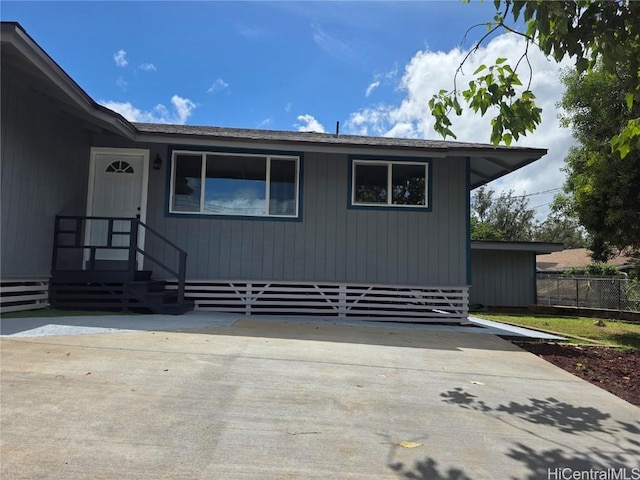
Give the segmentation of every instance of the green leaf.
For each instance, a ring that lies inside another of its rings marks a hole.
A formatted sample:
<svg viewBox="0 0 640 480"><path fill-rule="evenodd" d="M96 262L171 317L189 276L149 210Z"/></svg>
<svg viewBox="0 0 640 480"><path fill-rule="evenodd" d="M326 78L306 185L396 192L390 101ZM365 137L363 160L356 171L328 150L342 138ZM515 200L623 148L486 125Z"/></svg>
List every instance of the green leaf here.
<svg viewBox="0 0 640 480"><path fill-rule="evenodd" d="M498 64L498 65L503 63L507 61L507 58L501 57L500 57L496 59L495 63Z"/></svg>
<svg viewBox="0 0 640 480"><path fill-rule="evenodd" d="M624 159L628 154L631 150L631 147L629 143L625 142L623 143L621 142L617 149L620 155L621 159Z"/></svg>
<svg viewBox="0 0 640 480"><path fill-rule="evenodd" d="M517 0L513 2L512 14L515 21L516 20L517 22L518 16L519 18L521 8L524 6L525 2Z"/></svg>
<svg viewBox="0 0 640 480"><path fill-rule="evenodd" d="M634 95L632 92L628 92L625 97L627 106L630 111L633 107L634 99Z"/></svg>
<svg viewBox="0 0 640 480"><path fill-rule="evenodd" d="M475 75L481 72L487 68L486 65L482 64L477 68L473 74Z"/></svg>
<svg viewBox="0 0 640 480"><path fill-rule="evenodd" d="M579 73L581 73L589 69L590 64L589 60L585 58L579 58L576 63L576 68Z"/></svg>
<svg viewBox="0 0 640 480"><path fill-rule="evenodd" d="M510 146L512 142L513 138L512 134L506 133L503 135L503 140L506 146Z"/></svg>

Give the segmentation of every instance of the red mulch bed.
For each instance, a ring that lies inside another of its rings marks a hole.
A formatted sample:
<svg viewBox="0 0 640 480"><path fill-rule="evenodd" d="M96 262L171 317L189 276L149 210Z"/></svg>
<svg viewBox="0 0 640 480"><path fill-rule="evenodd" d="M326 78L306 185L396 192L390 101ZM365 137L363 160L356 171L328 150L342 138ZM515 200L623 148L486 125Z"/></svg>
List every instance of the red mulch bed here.
<svg viewBox="0 0 640 480"><path fill-rule="evenodd" d="M593 346L579 346L564 344L515 342L518 346L575 375L595 385L608 391L632 404L640 406L640 352L636 351L628 352L613 348Z"/></svg>

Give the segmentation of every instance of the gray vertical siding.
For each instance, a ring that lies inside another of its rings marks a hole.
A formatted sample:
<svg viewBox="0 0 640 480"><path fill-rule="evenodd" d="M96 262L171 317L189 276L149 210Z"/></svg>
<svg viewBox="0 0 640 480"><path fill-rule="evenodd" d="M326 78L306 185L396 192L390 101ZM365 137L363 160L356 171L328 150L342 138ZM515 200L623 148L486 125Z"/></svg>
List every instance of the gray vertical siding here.
<svg viewBox="0 0 640 480"><path fill-rule="evenodd" d="M302 221L287 221L252 219L228 219L217 217L177 217L167 215L166 181L168 173L167 145L145 145L105 138L95 138L93 146L112 146L150 148L150 159L159 152L164 161L163 170L150 170L148 224L189 252L187 271L190 279L220 279L355 282L387 284L446 285L466 285L466 273L465 162L463 158L434 159L432 170L432 212L348 209L348 155L309 153L304 154L302 188L303 204ZM167 262L172 262L171 251L151 239L146 246L148 250Z"/></svg>
<svg viewBox="0 0 640 480"><path fill-rule="evenodd" d="M526 307L536 303L535 290L534 252L512 251L478 250L474 249L471 256L472 260L472 285L470 291L470 304L481 304L487 306Z"/></svg>
<svg viewBox="0 0 640 480"><path fill-rule="evenodd" d="M432 211L366 210L348 208L348 155L305 153L302 183L302 221L288 221L210 217L179 217L167 215L167 184L169 162L167 145L137 143L115 136L88 134L79 122L49 107L21 85L19 79L2 76L2 275L45 275L49 272L54 214L85 214L90 147L147 148L152 161L158 153L165 162L160 170L151 169L149 175L147 223L169 239L189 252L187 271L191 279L288 280L298 281L433 285L466 285L466 274L465 161L461 158L433 159L431 174ZM171 248L149 235L146 248L149 252L171 266L176 265L177 256ZM164 276L163 270L156 270L156 275Z"/></svg>
<svg viewBox="0 0 640 480"><path fill-rule="evenodd" d="M1 190L1 276L9 277L48 276L50 272L54 221L55 214L84 215L86 208L86 195L90 149L89 137L80 122L54 108L49 100L28 87L28 81L10 72L9 68L3 68L1 82Z"/></svg>

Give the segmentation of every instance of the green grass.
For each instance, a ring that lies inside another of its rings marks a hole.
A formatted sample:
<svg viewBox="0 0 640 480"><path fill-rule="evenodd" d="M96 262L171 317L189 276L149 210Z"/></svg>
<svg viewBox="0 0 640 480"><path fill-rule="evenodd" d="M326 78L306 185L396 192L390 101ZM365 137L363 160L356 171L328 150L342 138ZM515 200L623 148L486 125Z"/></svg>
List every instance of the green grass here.
<svg viewBox="0 0 640 480"><path fill-rule="evenodd" d="M63 310L51 309L48 308L44 309L40 309L3 313L0 318L33 318L56 317L87 316L121 315L136 315L136 313L128 311L83 311Z"/></svg>
<svg viewBox="0 0 640 480"><path fill-rule="evenodd" d="M571 342L575 343L589 343L580 339L588 339L605 345L640 351L640 324L604 319L577 317L564 317L496 314L474 313L473 315L484 319L508 323L524 327L544 330L561 334L561 335L575 337ZM605 326L597 326L598 319L604 322Z"/></svg>

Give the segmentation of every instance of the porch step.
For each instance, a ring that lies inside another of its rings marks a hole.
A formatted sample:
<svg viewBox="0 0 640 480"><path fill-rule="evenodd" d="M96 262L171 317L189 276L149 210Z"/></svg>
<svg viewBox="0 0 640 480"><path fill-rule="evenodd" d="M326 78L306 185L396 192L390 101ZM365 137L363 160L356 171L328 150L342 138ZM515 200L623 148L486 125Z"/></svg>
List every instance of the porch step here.
<svg viewBox="0 0 640 480"><path fill-rule="evenodd" d="M85 270L53 270L50 282L57 283L119 283L123 284L127 282L129 278L129 272L118 270L95 270L91 271ZM134 281L150 281L152 271L145 270L135 272Z"/></svg>
<svg viewBox="0 0 640 480"><path fill-rule="evenodd" d="M181 314L194 308L194 302L182 299L178 301L175 291L168 290L164 281L152 279L152 271L133 271L149 262L169 273L180 283L185 282L187 253L160 233L135 217L82 216L56 215L54 230L51 279L49 283L50 305L55 308L62 308L142 310L158 313ZM153 237L159 248L168 249L175 255L172 266L166 265L142 249L139 241L143 234Z"/></svg>
<svg viewBox="0 0 640 480"><path fill-rule="evenodd" d="M169 314L176 315L186 313L194 308L194 302L190 300L178 301L177 291L173 289L167 290L165 281L151 279L151 272L145 271L136 272L136 280L129 282L115 274L127 272L99 271L64 271L55 273L50 282L50 299L52 308L84 310L140 310L160 314Z"/></svg>
<svg viewBox="0 0 640 480"><path fill-rule="evenodd" d="M142 292L161 292L165 291L167 281L157 280L137 280L128 284L134 290Z"/></svg>

